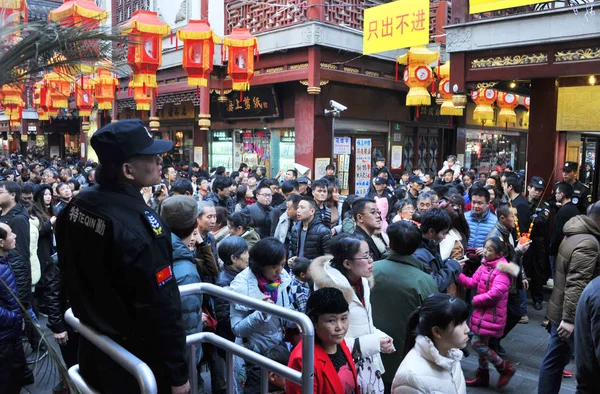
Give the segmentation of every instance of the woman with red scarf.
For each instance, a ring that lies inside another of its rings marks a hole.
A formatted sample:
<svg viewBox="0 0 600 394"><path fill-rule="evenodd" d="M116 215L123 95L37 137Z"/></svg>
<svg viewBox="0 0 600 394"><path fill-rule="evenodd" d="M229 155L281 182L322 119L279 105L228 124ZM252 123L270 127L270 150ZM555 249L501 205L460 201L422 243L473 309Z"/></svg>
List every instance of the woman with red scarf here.
<svg viewBox="0 0 600 394"><path fill-rule="evenodd" d="M293 309L288 296L288 289L291 283L291 276L283 268L286 261L286 249L280 241L272 237L259 240L249 251L249 267L239 273L231 283L230 289L246 296L258 299L287 308ZM268 350L283 342L286 328L295 327L295 323L288 322L275 316L258 311L240 304L231 303L231 311L230 315L232 331L236 337L238 342L242 342L246 347L260 354L266 354ZM260 367L246 363L248 379L246 386L252 386L254 379L260 380Z"/></svg>

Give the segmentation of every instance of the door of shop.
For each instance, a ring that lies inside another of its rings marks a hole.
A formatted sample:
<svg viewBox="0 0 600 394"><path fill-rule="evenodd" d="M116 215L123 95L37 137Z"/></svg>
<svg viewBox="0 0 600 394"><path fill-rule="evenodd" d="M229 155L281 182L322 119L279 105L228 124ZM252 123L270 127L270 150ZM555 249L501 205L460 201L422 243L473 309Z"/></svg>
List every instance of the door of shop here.
<svg viewBox="0 0 600 394"><path fill-rule="evenodd" d="M600 172L598 170L598 159L600 156L600 135L589 136L585 135L581 137L581 141L579 159L580 168L579 175L579 180L587 186L590 190L593 202L598 201L600 194L600 184L599 180L600 176Z"/></svg>

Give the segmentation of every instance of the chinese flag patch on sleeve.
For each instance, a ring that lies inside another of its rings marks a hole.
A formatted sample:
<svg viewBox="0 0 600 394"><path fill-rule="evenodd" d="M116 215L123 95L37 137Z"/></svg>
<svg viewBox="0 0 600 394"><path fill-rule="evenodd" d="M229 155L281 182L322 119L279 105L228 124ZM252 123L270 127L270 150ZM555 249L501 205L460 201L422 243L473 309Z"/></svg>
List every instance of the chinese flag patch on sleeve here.
<svg viewBox="0 0 600 394"><path fill-rule="evenodd" d="M171 280L173 276L172 269L170 265L167 266L156 273L156 277L157 281L159 287L161 287L167 283Z"/></svg>

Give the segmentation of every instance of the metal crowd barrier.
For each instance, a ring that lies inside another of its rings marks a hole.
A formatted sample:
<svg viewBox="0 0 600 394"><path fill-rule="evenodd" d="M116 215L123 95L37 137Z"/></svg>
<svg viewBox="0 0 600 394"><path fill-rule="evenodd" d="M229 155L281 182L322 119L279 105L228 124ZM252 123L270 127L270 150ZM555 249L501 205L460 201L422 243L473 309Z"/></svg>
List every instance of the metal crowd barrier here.
<svg viewBox="0 0 600 394"><path fill-rule="evenodd" d="M226 351L226 370L227 394L234 394L233 375L233 358L234 354L261 367L261 393L268 393L268 370L302 386L302 394L311 394L313 390L314 368L314 330L312 322L306 315L280 306L245 296L209 283L199 283L180 286L180 292L182 296L199 293L208 294L264 312L295 322L300 326L303 335L302 346L302 356L303 364L301 373L232 342L211 333L205 332L189 335L186 342L190 349L190 356L189 360L190 368L194 373L190 373L191 394L197 394L196 351L194 344L201 342L208 342Z"/></svg>
<svg viewBox="0 0 600 394"><path fill-rule="evenodd" d="M65 321L89 341L110 357L121 366L135 377L140 386L140 390L141 394L157 394L157 385L156 380L150 368L141 360L108 337L81 323L79 319L74 316L72 310L70 309L65 312ZM69 375L78 389L84 394L97 394L98 392L85 381L79 372L79 365L75 365L68 370Z"/></svg>
<svg viewBox="0 0 600 394"><path fill-rule="evenodd" d="M312 394L314 374L314 330L311 320L304 314L276 305L257 300L208 283L200 283L181 286L180 291L182 296L200 293L208 294L250 307L259 311L269 313L278 317L298 323L302 330L302 355L303 363L302 372L297 371L265 357L242 346L220 337L213 333L205 332L189 335L186 339L186 346L190 347L189 360L191 394L198 394L198 376L196 370L196 343L207 342L225 350L226 354L226 372L227 394L234 394L234 369L233 356L236 355L261 367L261 393L268 393L268 370L301 385L303 394ZM93 329L80 322L69 309L65 314L65 319L68 324L134 376L139 383L141 394L157 394L157 387L155 378L149 367L138 358L108 337L100 334ZM69 376L82 394L99 394L96 390L87 383L79 373L79 364L69 368Z"/></svg>

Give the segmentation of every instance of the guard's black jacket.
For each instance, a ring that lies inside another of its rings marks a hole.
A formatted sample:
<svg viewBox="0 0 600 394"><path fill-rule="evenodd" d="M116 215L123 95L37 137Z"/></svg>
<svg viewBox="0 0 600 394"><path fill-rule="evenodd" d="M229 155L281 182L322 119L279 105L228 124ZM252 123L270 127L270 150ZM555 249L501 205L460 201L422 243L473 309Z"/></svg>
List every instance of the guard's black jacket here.
<svg viewBox="0 0 600 394"><path fill-rule="evenodd" d="M160 392L170 392L170 386L182 386L188 379L184 330L182 322L180 295L172 268L172 255L171 234L156 213L145 204L139 189L125 185L97 185L81 192L60 214L55 227L60 269L65 289L75 315L85 324L110 337L148 364L156 376ZM83 339L80 344L79 359L82 374L101 392L131 392L116 374L127 376L117 365Z"/></svg>

